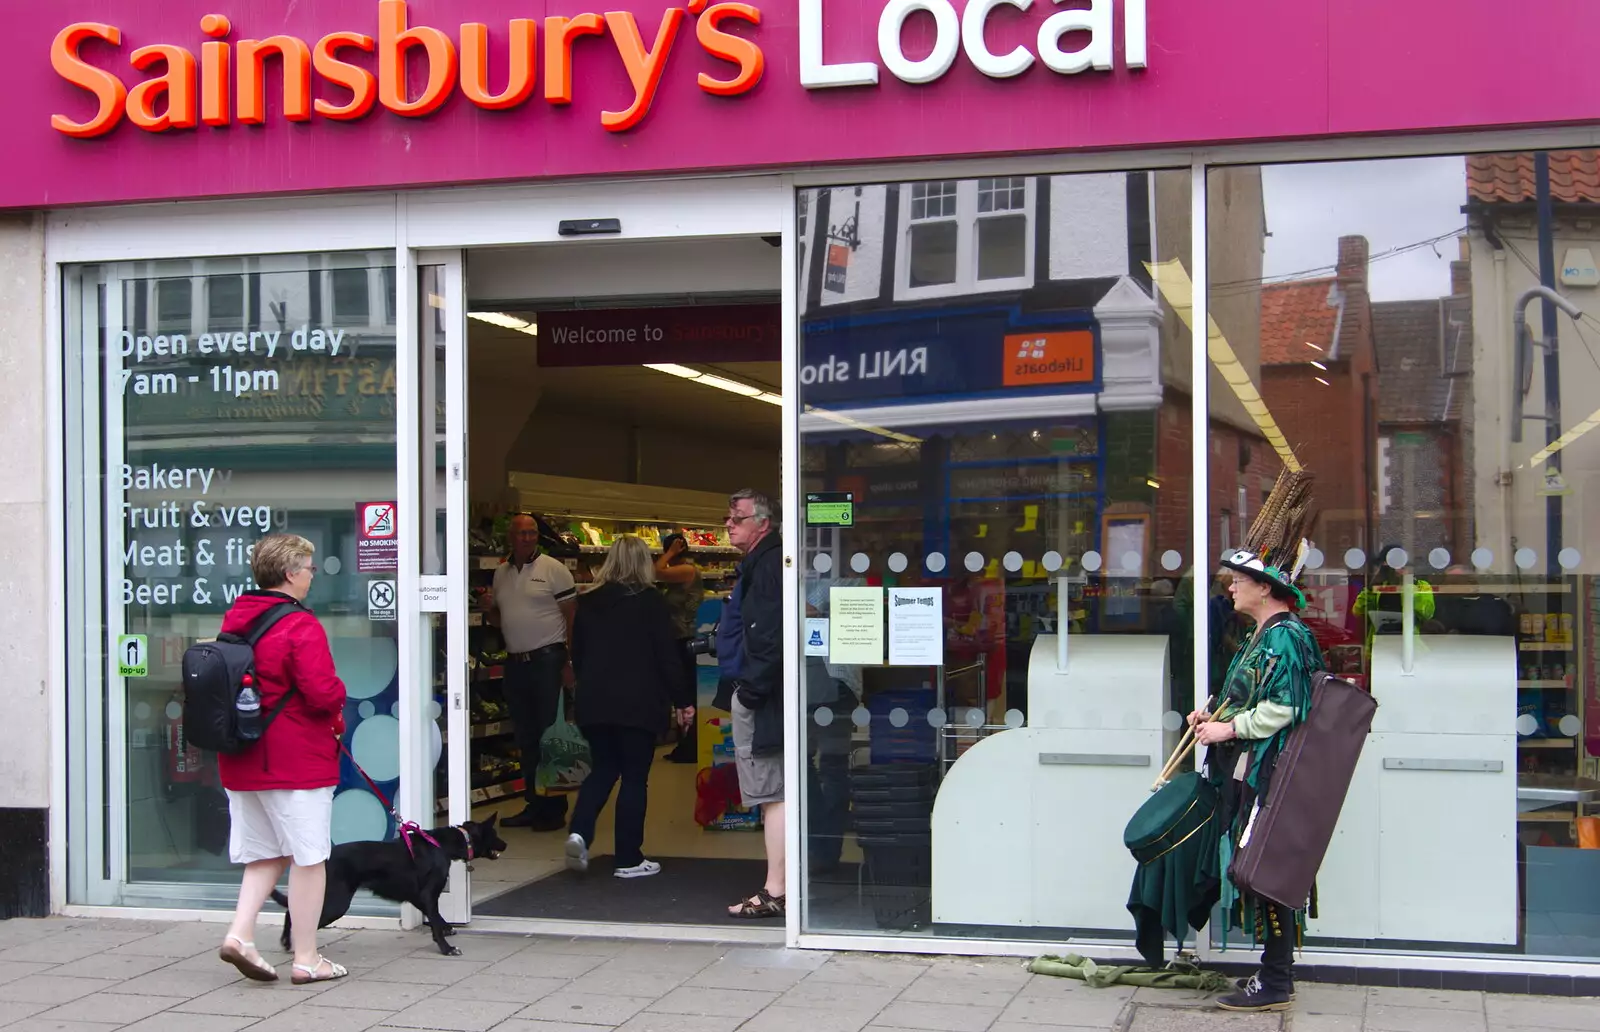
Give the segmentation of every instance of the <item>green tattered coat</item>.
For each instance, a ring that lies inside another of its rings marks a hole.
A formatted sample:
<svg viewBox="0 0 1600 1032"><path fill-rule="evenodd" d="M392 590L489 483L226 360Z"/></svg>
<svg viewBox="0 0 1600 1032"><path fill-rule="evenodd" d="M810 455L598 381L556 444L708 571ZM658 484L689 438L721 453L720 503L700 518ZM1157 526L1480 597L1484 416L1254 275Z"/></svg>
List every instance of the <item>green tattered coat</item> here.
<svg viewBox="0 0 1600 1032"><path fill-rule="evenodd" d="M1325 668L1320 649L1307 626L1289 612L1271 617L1261 630L1242 643L1227 672L1219 712L1233 713L1239 737L1209 751L1206 776L1220 792L1219 826L1223 829L1215 856L1224 914L1224 945L1227 930L1238 925L1254 931L1257 919L1255 900L1234 888L1226 873L1258 797L1264 804L1275 763L1292 729L1304 721L1310 712L1313 674ZM1304 911L1296 913L1296 924L1303 926Z"/></svg>

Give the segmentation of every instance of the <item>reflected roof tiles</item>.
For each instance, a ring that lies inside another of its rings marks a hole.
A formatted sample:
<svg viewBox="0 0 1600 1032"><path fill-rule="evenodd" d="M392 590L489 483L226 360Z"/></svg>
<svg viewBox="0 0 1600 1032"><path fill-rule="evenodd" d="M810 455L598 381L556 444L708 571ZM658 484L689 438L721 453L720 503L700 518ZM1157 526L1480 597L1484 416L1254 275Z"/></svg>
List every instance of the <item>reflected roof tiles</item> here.
<svg viewBox="0 0 1600 1032"><path fill-rule="evenodd" d="M1512 154L1474 155L1467 157L1467 176L1468 196L1473 201L1484 203L1525 203L1537 200L1533 153ZM1554 200L1563 203L1600 203L1600 150L1550 151L1551 192Z"/></svg>

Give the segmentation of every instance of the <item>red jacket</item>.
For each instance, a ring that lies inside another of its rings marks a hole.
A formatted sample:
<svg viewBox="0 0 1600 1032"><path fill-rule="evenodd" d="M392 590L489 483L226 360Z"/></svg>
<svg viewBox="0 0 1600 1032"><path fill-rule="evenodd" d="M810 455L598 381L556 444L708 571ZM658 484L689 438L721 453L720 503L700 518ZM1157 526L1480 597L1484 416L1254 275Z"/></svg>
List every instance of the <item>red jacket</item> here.
<svg viewBox="0 0 1600 1032"><path fill-rule="evenodd" d="M291 685L298 689L259 741L237 754L218 754L219 771L223 787L236 791L324 788L339 782L339 739L342 734L346 690L336 671L324 628L309 610L281 618L255 646L255 667L260 690L262 720L266 719ZM224 617L221 631L244 634L259 615L286 596L272 592L250 592L240 596Z"/></svg>

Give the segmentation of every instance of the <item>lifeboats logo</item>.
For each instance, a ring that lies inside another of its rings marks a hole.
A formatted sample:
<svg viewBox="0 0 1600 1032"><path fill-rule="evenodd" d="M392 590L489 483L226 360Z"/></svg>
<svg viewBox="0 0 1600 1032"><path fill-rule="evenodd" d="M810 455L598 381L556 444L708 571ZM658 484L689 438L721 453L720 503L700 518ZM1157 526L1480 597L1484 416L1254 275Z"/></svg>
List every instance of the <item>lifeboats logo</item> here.
<svg viewBox="0 0 1600 1032"><path fill-rule="evenodd" d="M1003 382L1005 386L1026 386L1089 383L1094 381L1094 345L1092 331L1081 330L1008 336L1004 339L1005 359Z"/></svg>
<svg viewBox="0 0 1600 1032"><path fill-rule="evenodd" d="M600 124L611 133L634 129L648 116L679 35L692 19L696 43L725 70L697 73L698 88L711 95L736 98L752 91L765 74L765 54L755 38L763 15L752 3L695 0L665 9L652 41L647 41L633 13L621 11L509 20L507 52L492 55L504 88L491 89L489 27L481 22L461 23L456 37L438 27L411 24L407 0L378 0L376 33L334 31L313 42L286 34L231 40L235 25L222 13L201 17L199 52L179 44L152 44L131 51L127 64L144 77L130 87L121 76L84 60L85 46L121 48L123 29L104 22L78 22L62 29L51 44L51 66L65 81L89 93L98 106L90 118L54 113L51 126L72 138L95 138L113 131L124 119L148 133L266 122L267 60L282 64L282 118L294 122L362 120L380 106L399 117L424 117L437 111L458 88L469 103L486 110L507 111L529 102L540 83L539 55L542 49L542 97L549 105L573 104L574 44L585 37L609 38L630 79L634 96L626 109L601 111ZM878 61L829 63L824 52L824 0L798 0L799 85L809 90L878 85L880 67L907 84L931 84L948 73L961 53L983 75L998 79L1016 77L1038 62L1060 76L1115 69L1115 10L1122 8L1123 63L1131 70L1147 66L1146 0L1097 0L1046 16L1030 41L998 55L985 37L997 7L1031 10L1036 0L968 0L958 16L954 0L886 0L877 21ZM931 51L922 57L907 56L902 36L910 18L931 15L934 30ZM427 82L415 97L408 88L406 70L413 51L425 58ZM333 88L314 92L314 79Z"/></svg>

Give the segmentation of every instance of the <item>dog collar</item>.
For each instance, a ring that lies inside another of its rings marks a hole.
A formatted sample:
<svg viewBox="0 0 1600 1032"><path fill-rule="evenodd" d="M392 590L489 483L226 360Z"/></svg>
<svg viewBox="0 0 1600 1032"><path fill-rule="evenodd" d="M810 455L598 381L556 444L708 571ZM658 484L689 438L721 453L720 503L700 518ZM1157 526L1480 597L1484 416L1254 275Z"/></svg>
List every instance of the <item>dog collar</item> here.
<svg viewBox="0 0 1600 1032"><path fill-rule="evenodd" d="M470 834L466 828L462 826L455 827L462 835L465 841L467 860L472 861L475 857L472 839Z"/></svg>

